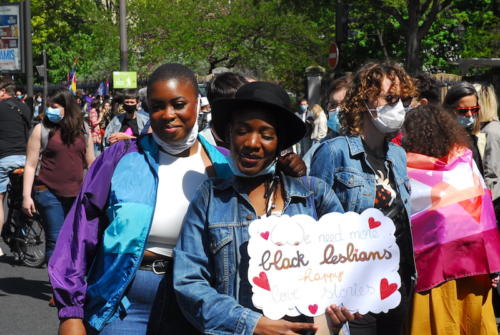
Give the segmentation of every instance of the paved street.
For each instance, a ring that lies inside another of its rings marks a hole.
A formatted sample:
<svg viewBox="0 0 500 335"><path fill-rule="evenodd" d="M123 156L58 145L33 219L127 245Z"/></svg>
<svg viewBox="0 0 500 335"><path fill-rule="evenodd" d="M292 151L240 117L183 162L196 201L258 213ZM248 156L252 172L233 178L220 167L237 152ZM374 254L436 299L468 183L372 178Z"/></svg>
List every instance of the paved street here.
<svg viewBox="0 0 500 335"><path fill-rule="evenodd" d="M0 335L37 335L56 334L57 330L58 322L56 314L56 309L48 306L51 292L48 280L46 267L41 269L15 265L6 245L1 241L0 246L8 256L0 257Z"/></svg>

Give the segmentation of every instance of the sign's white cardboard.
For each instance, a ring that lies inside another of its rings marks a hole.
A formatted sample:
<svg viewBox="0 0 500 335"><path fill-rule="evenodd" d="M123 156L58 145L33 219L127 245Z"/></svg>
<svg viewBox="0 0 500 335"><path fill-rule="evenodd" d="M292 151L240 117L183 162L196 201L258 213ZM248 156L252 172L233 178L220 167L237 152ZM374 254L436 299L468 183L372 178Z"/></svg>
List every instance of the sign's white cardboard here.
<svg viewBox="0 0 500 335"><path fill-rule="evenodd" d="M398 272L400 253L394 236L395 226L391 219L385 216L378 209L367 209L361 214L350 212L344 214L332 213L325 215L318 221L306 215L284 216L271 216L253 221L249 227L250 238L248 248L250 258L248 276L253 292L253 305L263 310L264 315L272 319L279 319L286 315L295 316L300 314L315 316L323 314L327 306L333 304L346 306L349 310L363 314L385 312L399 305L401 296L398 290L401 284Z"/></svg>

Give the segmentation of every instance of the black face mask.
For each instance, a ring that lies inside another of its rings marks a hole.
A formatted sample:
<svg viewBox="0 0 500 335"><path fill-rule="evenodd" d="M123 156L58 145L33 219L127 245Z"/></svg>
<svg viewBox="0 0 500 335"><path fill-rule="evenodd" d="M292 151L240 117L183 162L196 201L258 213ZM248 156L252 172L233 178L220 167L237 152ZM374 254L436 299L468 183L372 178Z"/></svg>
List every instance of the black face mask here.
<svg viewBox="0 0 500 335"><path fill-rule="evenodd" d="M132 113L136 111L137 104L136 106L136 104L132 105L123 104L123 109L128 113Z"/></svg>

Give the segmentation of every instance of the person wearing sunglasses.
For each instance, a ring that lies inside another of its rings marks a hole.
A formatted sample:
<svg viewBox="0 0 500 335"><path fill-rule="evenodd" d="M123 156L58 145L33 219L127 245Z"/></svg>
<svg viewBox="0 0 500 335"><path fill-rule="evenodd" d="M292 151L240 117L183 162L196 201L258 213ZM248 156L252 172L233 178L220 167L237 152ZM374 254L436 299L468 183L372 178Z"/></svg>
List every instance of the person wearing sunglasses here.
<svg viewBox="0 0 500 335"><path fill-rule="evenodd" d="M409 204L410 188L406 165L406 155L402 148L390 142L391 138L400 131L404 121L407 109L403 103L412 100L403 98L415 96L416 92L413 81L401 66L393 63L368 63L359 69L354 76L341 106L339 117L342 128L342 135L321 143L312 158L310 174L327 182L332 188L342 204L344 211L360 213L369 208L376 208L392 219L396 227L395 238L400 251L399 273L401 277L401 284L398 288L401 294L401 304L387 313L369 313L349 323L350 335L387 334L400 334L407 316L415 273L411 232L409 219L411 209Z"/></svg>
<svg viewBox="0 0 500 335"><path fill-rule="evenodd" d="M471 149L473 154L473 158L482 175L484 176L483 165L482 159L479 152L478 145L478 139L477 135L480 130L480 123L478 120L478 115L481 107L478 104L478 95L476 90L472 84L467 82L459 82L450 88L445 96L443 104L444 108L454 115L461 126L467 130L471 143Z"/></svg>

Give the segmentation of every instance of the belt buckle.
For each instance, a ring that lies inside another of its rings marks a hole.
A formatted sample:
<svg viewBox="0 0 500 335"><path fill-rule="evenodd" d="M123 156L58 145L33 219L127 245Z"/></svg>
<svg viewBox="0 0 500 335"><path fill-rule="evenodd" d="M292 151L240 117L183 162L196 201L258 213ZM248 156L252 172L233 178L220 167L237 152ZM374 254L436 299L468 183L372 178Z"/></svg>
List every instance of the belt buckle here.
<svg viewBox="0 0 500 335"><path fill-rule="evenodd" d="M164 261L162 260L154 260L152 264L152 270L155 274L160 275L165 274L166 272L166 267L164 264L164 270L162 271L156 270L156 265L157 265L161 266Z"/></svg>

